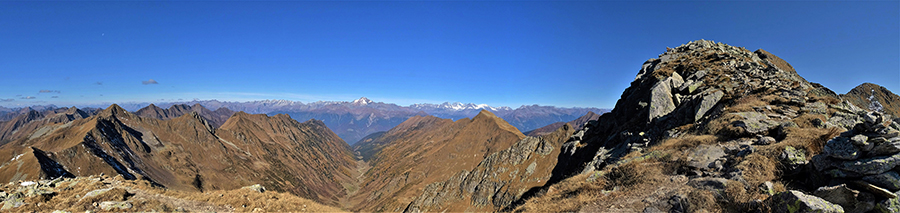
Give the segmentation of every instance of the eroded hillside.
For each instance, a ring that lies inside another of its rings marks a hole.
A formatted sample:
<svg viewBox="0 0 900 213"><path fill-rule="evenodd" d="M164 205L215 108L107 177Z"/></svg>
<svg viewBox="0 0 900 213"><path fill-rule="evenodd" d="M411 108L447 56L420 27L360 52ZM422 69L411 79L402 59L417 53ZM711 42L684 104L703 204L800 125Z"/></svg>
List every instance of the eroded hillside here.
<svg viewBox="0 0 900 213"><path fill-rule="evenodd" d="M319 121L298 122L285 115L268 116L264 115L251 115L240 112L235 114L219 128L215 128L197 113L193 112L168 120L140 117L113 105L92 117L57 125L47 131L36 132L30 138L22 138L0 147L0 156L13 156L11 160L0 165L0 180L7 181L30 180L105 174L118 174L129 180L142 179L169 189L189 191L226 190L254 184L259 184L278 191L288 192L320 202L333 204L345 194L342 183L349 181L350 169L356 168L353 156L345 143Z"/></svg>

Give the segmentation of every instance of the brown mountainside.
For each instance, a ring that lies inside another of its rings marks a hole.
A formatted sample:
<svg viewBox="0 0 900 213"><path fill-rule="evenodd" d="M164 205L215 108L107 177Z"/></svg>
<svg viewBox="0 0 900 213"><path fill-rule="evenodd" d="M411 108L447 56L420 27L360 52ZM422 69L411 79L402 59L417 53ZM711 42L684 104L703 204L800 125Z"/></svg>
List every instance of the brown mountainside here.
<svg viewBox="0 0 900 213"><path fill-rule="evenodd" d="M18 156L0 166L0 181L47 179L63 176L83 176L103 174L118 174L127 179L143 179L170 189L191 191L226 190L254 184L261 184L269 188L292 193L323 203L333 203L344 193L341 183L348 179L349 167L353 165L352 155L344 142L319 122L312 121L300 123L283 115L270 117L263 115L249 115L245 113L236 113L220 129L216 129L198 114L194 112L168 120L141 117L128 112L114 104L95 116L60 125L47 131L37 132L30 138L22 138L0 147L0 156Z"/></svg>
<svg viewBox="0 0 900 213"><path fill-rule="evenodd" d="M539 137L528 136L508 148L491 154L483 160L474 169L461 171L444 180L427 185L421 194L417 197L405 208L403 212L474 212L500 211L509 206L527 194L535 192L551 178L553 167L556 163L562 144L568 140L576 130L570 125L565 124L553 132Z"/></svg>
<svg viewBox="0 0 900 213"><path fill-rule="evenodd" d="M402 211L413 198L422 192L427 184L445 180L457 172L473 168L488 155L508 148L525 136L517 129L491 113L484 110L472 119L461 119L454 122L448 119L442 119L431 116L423 117L419 116L413 117L375 139L377 141L387 141L387 145L373 156L371 162L372 168L367 172L361 188L350 200L354 203L353 211Z"/></svg>
<svg viewBox="0 0 900 213"><path fill-rule="evenodd" d="M864 83L847 92L849 93L840 95L841 98L848 101L861 108L880 111L892 115L892 117L896 118L900 117L900 97L884 87L871 83Z"/></svg>
<svg viewBox="0 0 900 213"><path fill-rule="evenodd" d="M47 109L40 111L29 108L25 108L20 111L17 116L8 121L0 122L0 145L4 144L17 139L30 136L34 131L47 131L65 123L72 121L89 117L91 115L73 106L69 108L59 108Z"/></svg>

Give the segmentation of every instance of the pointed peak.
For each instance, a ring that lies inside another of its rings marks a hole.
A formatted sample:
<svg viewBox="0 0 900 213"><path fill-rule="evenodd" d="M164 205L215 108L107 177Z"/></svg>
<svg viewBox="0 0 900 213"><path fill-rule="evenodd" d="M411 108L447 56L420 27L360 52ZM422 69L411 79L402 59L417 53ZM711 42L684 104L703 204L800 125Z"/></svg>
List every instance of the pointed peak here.
<svg viewBox="0 0 900 213"><path fill-rule="evenodd" d="M373 101L372 101L365 97L362 97L358 99L351 102L352 104L357 105L367 105L375 102Z"/></svg>
<svg viewBox="0 0 900 213"><path fill-rule="evenodd" d="M482 117L486 116L490 118L498 118L497 116L488 110L484 109L482 109L482 111L481 109L477 115L473 119L473 120L481 116Z"/></svg>
<svg viewBox="0 0 900 213"><path fill-rule="evenodd" d="M113 104L99 113L105 117L119 115L127 115L128 112L123 108L120 106L116 104Z"/></svg>

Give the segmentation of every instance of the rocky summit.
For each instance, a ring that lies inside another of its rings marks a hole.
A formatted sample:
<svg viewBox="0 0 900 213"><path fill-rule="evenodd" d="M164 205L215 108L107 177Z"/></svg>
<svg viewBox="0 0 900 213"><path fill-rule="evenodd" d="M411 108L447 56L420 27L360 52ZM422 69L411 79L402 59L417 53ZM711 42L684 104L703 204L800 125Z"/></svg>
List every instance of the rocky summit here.
<svg viewBox="0 0 900 213"><path fill-rule="evenodd" d="M10 183L0 187L0 205L3 211L330 211L453 212L821 212L900 212L900 127L898 95L869 82L841 95L819 84L806 81L788 62L765 50L752 50L700 39L670 49L636 67L637 74L612 111L602 114L589 113L541 128L524 121L531 113L496 114L484 106L449 105L466 110L480 109L473 118L445 119L418 112L397 117L391 127L353 136L363 138L351 147L327 127L325 121L315 119L299 122L287 114L268 115L205 109L201 106L176 105L166 109L150 106L131 114L115 104L104 110L85 112L75 108L5 111L0 131L0 158L0 180ZM365 99L343 103L347 108L396 107ZM527 123L535 129L526 136L517 127ZM353 117L354 124L378 114L366 111L370 117ZM522 107L540 111L540 106Z"/></svg>

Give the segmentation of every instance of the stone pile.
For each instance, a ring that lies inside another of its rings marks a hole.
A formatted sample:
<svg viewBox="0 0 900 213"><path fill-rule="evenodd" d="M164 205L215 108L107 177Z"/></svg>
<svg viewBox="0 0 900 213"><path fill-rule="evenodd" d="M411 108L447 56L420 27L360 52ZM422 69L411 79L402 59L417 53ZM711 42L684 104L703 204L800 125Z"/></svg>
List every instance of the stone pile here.
<svg viewBox="0 0 900 213"><path fill-rule="evenodd" d="M823 153L813 157L812 162L816 170L823 175L829 186L820 188L849 187L845 190L858 191L860 193L853 193L852 197L829 201L842 205L845 209L864 212L873 209L894 212L900 211L900 206L890 204L898 200L897 193L900 189L900 150L900 126L887 115L877 112L867 112L858 114L863 122L856 124L853 128L826 142Z"/></svg>

